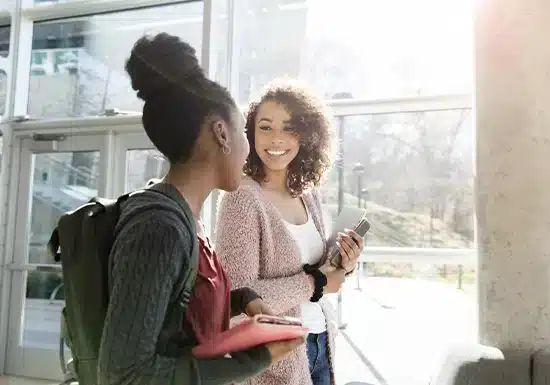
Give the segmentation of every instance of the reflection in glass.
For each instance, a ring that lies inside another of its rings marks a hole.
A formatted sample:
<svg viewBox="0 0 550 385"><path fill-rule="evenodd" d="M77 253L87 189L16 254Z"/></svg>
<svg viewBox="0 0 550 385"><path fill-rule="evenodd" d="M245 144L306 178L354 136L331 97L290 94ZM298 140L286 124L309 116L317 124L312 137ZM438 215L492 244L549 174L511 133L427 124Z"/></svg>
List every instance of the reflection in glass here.
<svg viewBox="0 0 550 385"><path fill-rule="evenodd" d="M34 4L37 5L49 5L54 4L65 3L75 1L79 1L77 0L33 0Z"/></svg>
<svg viewBox="0 0 550 385"><path fill-rule="evenodd" d="M272 78L285 75L299 77L327 99L339 93L347 93L357 98L381 98L461 92L469 92L471 72L471 0L369 0L243 0L236 2L235 26L237 37L235 44L238 78L236 95L240 103L246 103Z"/></svg>
<svg viewBox="0 0 550 385"><path fill-rule="evenodd" d="M143 149L127 150L125 192L133 191L145 187L148 181L154 178L163 178L168 170L169 164L161 154L155 150Z"/></svg>
<svg viewBox="0 0 550 385"><path fill-rule="evenodd" d="M7 74L4 70L0 69L0 115L4 115L6 107L7 99Z"/></svg>
<svg viewBox="0 0 550 385"><path fill-rule="evenodd" d="M60 328L61 311L64 304L62 277L61 271L36 271L27 272L26 295L24 314L23 333L22 343L24 347L47 349L54 350L59 348Z"/></svg>
<svg viewBox="0 0 550 385"><path fill-rule="evenodd" d="M11 29L10 25L10 20L0 20L0 57L7 58L9 53L10 43L10 33ZM4 115L6 107L7 97L7 74L6 72L7 68L0 68L0 115ZM7 23L4 25L3 23ZM1 149L0 152L1 155Z"/></svg>
<svg viewBox="0 0 550 385"><path fill-rule="evenodd" d="M9 53L10 43L10 38L11 28L8 21L8 25L4 25L0 24L0 56L3 57L7 57ZM1 24L2 20L0 20Z"/></svg>
<svg viewBox="0 0 550 385"><path fill-rule="evenodd" d="M98 194L99 163L100 155L98 151L82 152L46 153L33 155L33 172L31 192L32 196L30 212L30 233L28 239L28 264L53 264L51 258L46 251L46 244L61 215L82 205ZM60 316L63 303L62 271L52 268L40 268L40 270L28 271L26 279L26 295L23 325L23 346L53 350L59 347Z"/></svg>
<svg viewBox="0 0 550 385"><path fill-rule="evenodd" d="M74 209L86 203L93 197L98 195L99 161L100 156L99 152L86 152L47 153L34 155L34 168L32 190L32 202L30 219L29 253L28 263L52 263L49 256L46 252L46 246L52 231L55 227L60 216L64 213Z"/></svg>
<svg viewBox="0 0 550 385"><path fill-rule="evenodd" d="M446 248L472 248L474 244L473 152L473 135L471 127L470 110L452 110L412 113L388 114L362 116L348 116L343 118L342 168L334 167L323 185L323 197L326 210L333 216L338 212L339 192L341 188L343 205L366 207L372 226L367 237L367 246ZM342 172L343 186L339 182L339 172Z"/></svg>
<svg viewBox="0 0 550 385"><path fill-rule="evenodd" d="M125 62L135 41L146 33L166 32L177 35L192 45L200 58L202 35L202 2L188 2L180 4L104 14L88 17L35 23L33 31L33 48L31 58L29 103L28 108L30 116L43 117L82 116L97 115L114 108L130 111L141 111L142 102L137 99L136 94L132 89L124 69Z"/></svg>

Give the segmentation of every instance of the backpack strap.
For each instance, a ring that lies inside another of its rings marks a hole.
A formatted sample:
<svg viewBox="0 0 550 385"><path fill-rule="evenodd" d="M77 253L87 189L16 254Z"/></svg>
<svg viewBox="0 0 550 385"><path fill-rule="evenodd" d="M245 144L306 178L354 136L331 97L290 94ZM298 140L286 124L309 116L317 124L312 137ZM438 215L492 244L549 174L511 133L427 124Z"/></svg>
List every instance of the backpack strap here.
<svg viewBox="0 0 550 385"><path fill-rule="evenodd" d="M181 272L180 280L183 282L176 297L177 302L174 313L171 318L177 324L173 326L178 329L181 338L180 343L176 343L164 347L165 353L169 355L178 356L189 354L196 342L193 330L187 321L186 316L186 311L195 286L195 281L198 271L198 262L199 258L198 251L198 239L195 219L187 202L175 187L166 183L156 183L141 191L145 192L149 191L164 195L177 203L187 221L186 225L192 235L192 245L190 255L190 259L188 268Z"/></svg>
<svg viewBox="0 0 550 385"><path fill-rule="evenodd" d="M193 233L192 241L191 258L189 268L187 272L188 277L182 277L184 284L179 296L178 297L183 308L186 308L188 304L194 288L195 278L198 272L198 248L197 231L194 217L188 204L179 191L172 185L164 183L156 183L143 191L152 191L163 195L169 198L178 204L185 217L188 221L187 225L192 235Z"/></svg>
<svg viewBox="0 0 550 385"><path fill-rule="evenodd" d="M59 251L60 245L59 232L57 226L53 231L49 241L48 240L47 248L48 252L52 258L55 262L61 262L61 254Z"/></svg>
<svg viewBox="0 0 550 385"><path fill-rule="evenodd" d="M176 202L180 206L181 210L185 213L186 217L188 217L188 213L191 213L191 209L186 201L178 190L173 186L169 184L165 183L158 183L154 184L149 184L145 191L153 191L161 194L166 196ZM192 222L193 226L195 226L194 219Z"/></svg>

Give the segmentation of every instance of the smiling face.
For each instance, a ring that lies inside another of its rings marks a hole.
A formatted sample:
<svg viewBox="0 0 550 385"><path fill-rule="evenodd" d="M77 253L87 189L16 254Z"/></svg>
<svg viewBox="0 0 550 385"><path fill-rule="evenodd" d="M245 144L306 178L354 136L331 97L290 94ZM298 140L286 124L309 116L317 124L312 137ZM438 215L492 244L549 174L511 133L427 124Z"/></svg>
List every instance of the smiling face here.
<svg viewBox="0 0 550 385"><path fill-rule="evenodd" d="M265 101L259 106L255 120L255 128L254 143L256 152L263 164L265 173L286 171L289 165L299 152L300 146L300 138L291 125L291 117L283 105L275 101Z"/></svg>

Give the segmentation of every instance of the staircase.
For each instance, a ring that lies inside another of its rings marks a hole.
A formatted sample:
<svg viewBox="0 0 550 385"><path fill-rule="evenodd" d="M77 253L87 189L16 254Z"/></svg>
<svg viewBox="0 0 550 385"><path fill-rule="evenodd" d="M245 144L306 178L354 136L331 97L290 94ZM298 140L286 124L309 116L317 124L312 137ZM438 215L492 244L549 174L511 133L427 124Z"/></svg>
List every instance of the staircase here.
<svg viewBox="0 0 550 385"><path fill-rule="evenodd" d="M97 189L90 188L89 186L97 186L97 177L90 169L83 167L76 168L57 159L55 155L42 154L40 157L40 162L36 162L34 175L33 188L33 198L42 203L57 210L61 213L72 210L88 202L90 198L97 195Z"/></svg>

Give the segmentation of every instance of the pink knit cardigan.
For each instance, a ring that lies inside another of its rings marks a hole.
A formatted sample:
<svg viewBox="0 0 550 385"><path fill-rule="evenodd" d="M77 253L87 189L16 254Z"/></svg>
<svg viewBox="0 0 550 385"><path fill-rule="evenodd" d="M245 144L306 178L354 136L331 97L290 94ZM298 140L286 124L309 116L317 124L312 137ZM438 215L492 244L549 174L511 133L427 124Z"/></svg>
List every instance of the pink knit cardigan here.
<svg viewBox="0 0 550 385"><path fill-rule="evenodd" d="M232 288L249 287L256 291L277 314L296 317L300 317L300 305L310 299L314 290L312 280L302 270L301 256L299 248L276 207L265 197L259 184L247 177L237 191L224 194L219 203L216 236L216 250L231 280ZM249 380L246 384L253 385L312 385L305 345L286 358L263 373ZM322 238L326 240L324 223L320 201L316 189L303 194L303 199ZM334 339L337 329L334 320L334 312L328 300L322 299L321 304L327 320L327 329L329 336L329 357L331 364L332 384L335 384L334 375Z"/></svg>

